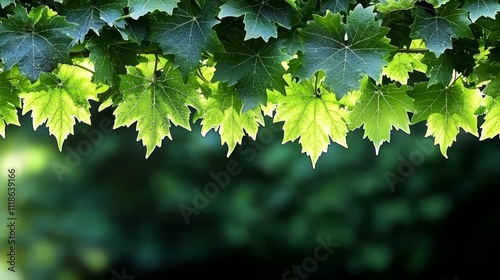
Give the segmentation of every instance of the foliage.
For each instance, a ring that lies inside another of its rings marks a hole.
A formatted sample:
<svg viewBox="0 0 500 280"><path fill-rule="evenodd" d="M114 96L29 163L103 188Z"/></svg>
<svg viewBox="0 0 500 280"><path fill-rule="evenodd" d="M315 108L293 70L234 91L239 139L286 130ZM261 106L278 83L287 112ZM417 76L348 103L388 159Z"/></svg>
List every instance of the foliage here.
<svg viewBox="0 0 500 280"><path fill-rule="evenodd" d="M41 0L32 2L0 0L0 134L5 137L5 125L19 125L16 113L32 111L34 128L45 122L61 149L64 141L73 131L75 119L90 124L89 100L98 100L102 109L110 107L116 117L115 127L136 125L139 138L147 148L146 157L170 135L170 125L178 125L189 130L191 122L201 119L204 134L213 128L221 135L221 142L228 145L228 156L245 135L255 138L266 114L275 122L283 122L284 142L299 139L303 152L310 156L313 166L332 141L347 147L346 136L348 131L363 127L366 137L373 142L377 154L383 142L389 142L392 127L410 133L410 123L427 122L427 136L433 136L444 157L461 129L482 139L497 137L500 131L499 85L500 5L498 0L479 1L349 0L273 0L269 1L251 0L238 1L176 0L127 1L95 0L61 1Z"/></svg>

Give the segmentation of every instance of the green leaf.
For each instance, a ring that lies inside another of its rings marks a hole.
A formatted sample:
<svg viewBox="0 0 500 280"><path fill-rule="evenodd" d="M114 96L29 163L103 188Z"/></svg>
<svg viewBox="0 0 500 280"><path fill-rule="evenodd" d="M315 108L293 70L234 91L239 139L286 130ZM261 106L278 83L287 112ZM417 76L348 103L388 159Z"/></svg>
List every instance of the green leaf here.
<svg viewBox="0 0 500 280"><path fill-rule="evenodd" d="M235 85L240 97L243 101L243 112L250 110L262 104L266 104L267 98L266 89L276 89L283 93L286 83L283 77L285 70L281 63L290 59L291 57L283 52L281 44L277 40L271 39L267 44L259 39L252 39L247 41L226 42L224 45L226 52L220 53L215 53L214 58L217 63L214 78L217 81L227 82L229 86Z"/></svg>
<svg viewBox="0 0 500 280"><path fill-rule="evenodd" d="M39 80L20 95L23 99L23 115L32 110L31 115L33 119L33 127L35 130L42 124L46 122L46 125L49 129L50 134L55 136L58 143L59 150L61 150L64 142L68 135L73 134L73 128L75 124L75 118L80 121L85 123L90 124L90 107L89 100L97 100L97 94L103 89L91 82L91 73L78 67L64 64L59 66L55 73L42 73ZM82 65L86 65L83 61Z"/></svg>
<svg viewBox="0 0 500 280"><path fill-rule="evenodd" d="M500 97L500 75L499 77L491 80L488 84L484 90L484 94L495 98L498 97ZM494 74L498 74L498 71L497 73Z"/></svg>
<svg viewBox="0 0 500 280"><path fill-rule="evenodd" d="M405 10L407 10L413 8L415 3L418 1L416 0L381 0L380 2L375 5L376 10L383 13L388 13L396 11Z"/></svg>
<svg viewBox="0 0 500 280"><path fill-rule="evenodd" d="M116 26L121 28L125 28L125 22L120 19L124 15L123 10L127 5L127 0L73 0L66 2L62 11L66 17L67 21L77 23L77 28L72 34L78 41L83 42L88 31L92 29L95 33L99 35L99 31L107 24L110 26Z"/></svg>
<svg viewBox="0 0 500 280"><path fill-rule="evenodd" d="M469 12L470 19L474 22L481 16L488 17L494 19L496 14L500 11L500 5L497 0L466 0L462 8Z"/></svg>
<svg viewBox="0 0 500 280"><path fill-rule="evenodd" d="M236 90L228 87L223 83L214 83L212 94L208 97L202 97L202 119L201 123L202 127L201 133L204 136L212 129L220 134L222 145L227 144L228 148L227 156L231 155L237 144L241 144L242 139L245 133L255 140L260 125L264 125L264 121L262 113L259 107L242 113L242 101L238 98Z"/></svg>
<svg viewBox="0 0 500 280"><path fill-rule="evenodd" d="M476 84L481 84L487 81L490 81L495 78L498 73L500 73L500 63L495 61L497 59L491 58L491 48L479 47L480 53L475 56L474 67L471 74L467 77L468 81Z"/></svg>
<svg viewBox="0 0 500 280"><path fill-rule="evenodd" d="M404 85L406 85L409 78L409 73L413 73L415 71L413 70L425 73L427 68L427 67L422 61L424 55L417 53L397 53L389 63L383 70L383 73L392 80L399 82Z"/></svg>
<svg viewBox="0 0 500 280"><path fill-rule="evenodd" d="M437 56L441 55L447 49L452 49L452 38L474 38L472 33L468 26L471 23L467 15L467 11L457 8L461 4L457 2L452 2L436 10L436 15L430 14L420 7L413 10L414 22L411 26L410 38L419 38L423 39L428 49Z"/></svg>
<svg viewBox="0 0 500 280"><path fill-rule="evenodd" d="M481 134L480 139L481 141L490 138L492 138L500 134L500 108L499 104L500 100L500 97L496 97L493 102L493 104L486 114L484 123L481 126Z"/></svg>
<svg viewBox="0 0 500 280"><path fill-rule="evenodd" d="M17 64L20 72L32 81L36 81L41 72L49 72L55 69L58 63L68 62L72 39L69 34L73 30L75 25L67 22L64 17L58 16L46 6L42 6L32 9L29 14L24 7L17 5L14 9L14 15L10 15L8 19L0 18L0 57L5 64L5 69L8 70Z"/></svg>
<svg viewBox="0 0 500 280"><path fill-rule="evenodd" d="M348 114L337 102L334 94L328 92L326 88L320 87L321 95L317 95L317 90L314 82L308 80L298 83L288 80L289 85L286 89L287 95L279 100L274 118L274 122L284 122L283 128L284 132L283 144L289 141L293 142L300 137L299 143L302 145L302 153L306 153L311 159L313 169L318 159L323 152L326 153L331 140L347 148L346 136L348 131L346 122L348 118Z"/></svg>
<svg viewBox="0 0 500 280"><path fill-rule="evenodd" d="M359 89L361 79L366 74L376 80L379 79L383 68L387 63L384 59L392 51L397 49L389 44L389 40L385 36L389 29L381 26L380 21L375 21L375 13L373 13L373 6L363 9L362 5L358 5L347 17L347 23L343 24L342 15L329 12L323 17L314 14L314 21L309 21L305 28L301 30L304 41L304 53L299 55L297 60L292 61L293 66L291 72L303 79L311 77L317 71L324 70L326 74L326 86L340 97L349 91ZM347 38L347 42L343 41Z"/></svg>
<svg viewBox="0 0 500 280"><path fill-rule="evenodd" d="M291 28L290 18L294 10L290 4L282 0L269 0L265 1L255 0L228 0L225 4L220 7L219 18L244 16L245 29L246 33L245 40L261 37L266 42L272 37L277 38L277 24L289 29Z"/></svg>
<svg viewBox="0 0 500 280"><path fill-rule="evenodd" d="M20 125L17 113L17 108L21 108L21 103L20 99L18 95L18 91L16 90L8 79L7 73L0 73L0 136L5 137L5 131L6 125L10 124L19 126Z"/></svg>
<svg viewBox="0 0 500 280"><path fill-rule="evenodd" d="M481 103L481 93L476 89L469 89L465 88L461 81L457 80L451 87L446 87L442 84L438 84L428 87L426 83L420 83L416 84L413 90L407 94L415 100L414 103L416 112L411 119L412 124L427 120L427 129L426 136L435 136L435 144L439 144L441 152L447 159L447 150L455 140L460 128L469 133L478 136L477 127L477 117L474 113Z"/></svg>
<svg viewBox="0 0 500 280"><path fill-rule="evenodd" d="M283 33L281 37L282 38L283 38L282 42L284 49L285 53L286 53L292 56L296 54L299 51L303 52L304 50L304 43L298 31L298 29L296 29L292 31L288 30Z"/></svg>
<svg viewBox="0 0 500 280"><path fill-rule="evenodd" d="M343 12L347 12L349 9L349 0L322 0L321 3L321 8L320 10L321 14L325 14L327 10L331 11L333 13Z"/></svg>
<svg viewBox="0 0 500 280"><path fill-rule="evenodd" d="M104 30L100 36L92 37L85 46L91 52L89 57L93 64L97 66L92 80L96 83L107 83L113 86L118 74L126 74L126 65L138 65L137 55L140 51L140 47L138 44L128 41L123 41L119 33L114 30Z"/></svg>
<svg viewBox="0 0 500 280"><path fill-rule="evenodd" d="M190 80L185 84L178 69L170 62L165 63L165 59L159 59L158 66L154 56L148 54L146 62L141 63L135 67L127 66L128 75L120 75L121 78L120 89L123 95L123 101L119 104L114 112L116 118L114 128L125 126L129 127L135 122L138 133L137 141L141 140L147 149L146 158L150 156L155 147L160 147L165 136L171 139L170 128L171 124L178 125L188 130L191 129L189 121L190 115L190 110L188 106L199 109L199 93L195 90L197 89L196 82Z"/></svg>
<svg viewBox="0 0 500 280"><path fill-rule="evenodd" d="M427 0L425 1L431 4L436 8L441 6L445 4L451 0Z"/></svg>
<svg viewBox="0 0 500 280"><path fill-rule="evenodd" d="M172 14L173 9L176 7L179 0L145 0L147 1L141 0L128 0L128 6L130 10L130 16L136 20L140 17L148 13L156 10L170 14Z"/></svg>
<svg viewBox="0 0 500 280"><path fill-rule="evenodd" d="M15 0L0 0L0 5L3 9L4 8L9 5L11 4L15 4Z"/></svg>
<svg viewBox="0 0 500 280"><path fill-rule="evenodd" d="M398 88L395 84L380 86L375 86L366 78L361 87L361 94L359 102L351 113L350 120L352 129L363 127L365 131L363 138L368 137L374 144L376 153L378 156L379 149L383 142L390 142L390 133L393 127L398 130L398 128L409 134L410 133L408 112L414 112L413 107L413 100L405 93L411 88L407 86L402 86Z"/></svg>
<svg viewBox="0 0 500 280"><path fill-rule="evenodd" d="M453 56L450 51L445 51L445 53L441 55L437 58L435 57L434 53L426 53L424 57L423 61L427 66L427 76L429 79L428 84L428 88L432 85L440 83L444 85L448 85L452 79L454 67L453 69Z"/></svg>
<svg viewBox="0 0 500 280"><path fill-rule="evenodd" d="M215 18L218 1L209 1L209 3L200 8L197 4L190 4L180 3L171 16L163 14L155 14L152 18L150 39L154 42L158 42L162 48L164 54L171 54L175 55L175 64L179 66L185 80L186 80L189 73L199 66L203 49L212 52L222 50L222 46L217 37L216 32L211 28L219 22Z"/></svg>

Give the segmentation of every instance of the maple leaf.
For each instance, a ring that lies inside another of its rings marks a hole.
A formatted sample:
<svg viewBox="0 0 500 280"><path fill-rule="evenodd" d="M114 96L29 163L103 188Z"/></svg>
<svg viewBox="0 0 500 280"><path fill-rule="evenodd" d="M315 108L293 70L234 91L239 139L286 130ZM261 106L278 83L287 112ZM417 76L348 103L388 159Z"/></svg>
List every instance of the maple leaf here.
<svg viewBox="0 0 500 280"><path fill-rule="evenodd" d="M495 98L500 96L500 77L496 77L498 78L494 78L489 82L484 90L484 94ZM500 70L497 68L490 68L490 70ZM496 74L499 72L495 73Z"/></svg>
<svg viewBox="0 0 500 280"><path fill-rule="evenodd" d="M206 50L212 52L223 50L216 33L212 28L219 22L215 17L218 1L210 1L201 7L196 4L189 4L189 0L187 3L181 2L177 8L175 8L172 15L156 14L152 17L151 32L150 37L151 41L159 43L163 50L163 54L171 54L175 55L175 64L179 66L185 80L190 72L194 69L198 67L200 63L202 50Z"/></svg>
<svg viewBox="0 0 500 280"><path fill-rule="evenodd" d="M283 45L283 49L287 54L292 56L296 54L299 51L303 52L304 50L303 40L300 35L298 31L298 29L296 29L292 31L288 30L283 33L281 37L282 38L281 42Z"/></svg>
<svg viewBox="0 0 500 280"><path fill-rule="evenodd" d="M21 108L21 103L20 99L18 95L18 91L16 90L8 79L8 75L4 72L5 73L0 73L0 136L5 137L5 131L6 125L10 124L20 126L20 125L17 113L17 108Z"/></svg>
<svg viewBox="0 0 500 280"><path fill-rule="evenodd" d="M437 9L435 15L430 14L420 7L412 10L413 15L415 19L411 27L410 37L423 39L428 49L438 57L447 49L452 49L452 38L474 38L472 33L468 25L471 23L467 15L467 11L457 8L461 4L456 2L452 2Z"/></svg>
<svg viewBox="0 0 500 280"><path fill-rule="evenodd" d="M479 106L481 101L481 94L478 89L466 89L460 80L457 80L452 86L448 87L442 84L437 84L427 87L427 83L421 83L415 84L414 89L407 93L414 101L414 107L416 112L413 116L411 122L412 124L427 120L427 128L426 137L432 135L435 137L435 144L439 144L441 152L447 159L447 150L455 140L460 128L469 133L478 136L477 127L477 117L474 113Z"/></svg>
<svg viewBox="0 0 500 280"><path fill-rule="evenodd" d="M227 144L228 148L227 157L233 152L237 144L241 144L242 139L247 133L254 141L257 135L258 129L260 125L264 126L264 121L262 113L259 107L242 113L242 101L238 98L236 90L223 83L211 83L212 93L207 97L202 97L201 104L201 113L199 117L203 118L201 122L202 128L201 132L204 137L212 128L220 134L222 145Z"/></svg>
<svg viewBox="0 0 500 280"><path fill-rule="evenodd" d="M463 5L463 9L469 12L470 19L474 22L476 22L478 18L482 16L487 17L494 19L496 14L500 11L500 5L497 0L466 0Z"/></svg>
<svg viewBox="0 0 500 280"><path fill-rule="evenodd" d="M404 85L406 85L409 78L409 73L413 73L415 71L413 70L425 73L427 68L427 67L422 61L424 54L408 53L397 53L385 68L383 69L383 73L392 80L397 81Z"/></svg>
<svg viewBox="0 0 500 280"><path fill-rule="evenodd" d="M413 112L413 100L405 93L411 88L407 86L398 87L394 84L379 86L375 86L367 79L365 79L360 89L361 95L358 103L350 115L350 123L353 130L362 126L365 130L363 138L368 137L374 144L376 153L378 156L379 149L383 142L390 142L390 133L393 127L396 129L400 129L409 134L410 133L408 112Z"/></svg>
<svg viewBox="0 0 500 280"><path fill-rule="evenodd" d="M290 4L282 0L269 0L265 1L255 0L230 0L220 7L219 18L244 16L245 29L246 33L245 40L261 37L266 42L272 37L277 37L277 24L286 28L290 29L291 25L289 15L293 13L294 9Z"/></svg>
<svg viewBox="0 0 500 280"><path fill-rule="evenodd" d="M401 84L406 85L410 77L409 73L413 73L413 71L418 71L424 73L427 71L427 66L423 62L424 54L418 53L396 53L392 58L392 59L389 63L382 71L384 75L391 79L391 80L400 82ZM421 40L413 40L410 44L410 48L417 49L421 49L426 47Z"/></svg>
<svg viewBox="0 0 500 280"><path fill-rule="evenodd" d="M58 144L59 150L62 150L63 144L68 135L73 134L73 129L76 119L87 124L91 124L90 117L90 107L89 100L97 100L97 94L106 89L91 82L91 73L78 67L62 64L52 73L41 73L40 78L36 83L28 87L20 95L23 100L23 115L32 110L33 127L35 131L42 124L46 122L46 125L49 129L50 134L55 136ZM80 63L90 68L91 66L84 61Z"/></svg>
<svg viewBox="0 0 500 280"><path fill-rule="evenodd" d="M481 134L480 139L481 141L490 138L500 135L500 97L496 97L492 102L492 104L486 113L484 118L485 120L481 127Z"/></svg>
<svg viewBox="0 0 500 280"><path fill-rule="evenodd" d="M312 81L306 80L299 83L292 81L287 77L289 85L286 89L286 96L282 96L279 100L273 122L284 122L283 128L284 132L283 144L289 141L293 142L300 137L299 143L302 145L302 153L306 153L310 158L314 169L318 159L323 152L326 153L331 140L342 146L347 147L346 137L348 130L346 122L348 119L348 113L339 104L336 99L334 94L328 92L326 88L320 86L321 95L318 94L315 84Z"/></svg>
<svg viewBox="0 0 500 280"><path fill-rule="evenodd" d="M327 10L331 11L332 13L343 12L344 12L348 11L349 7L349 0L321 0L321 6L320 13L325 14Z"/></svg>
<svg viewBox="0 0 500 280"><path fill-rule="evenodd" d="M88 31L92 29L98 36L100 31L107 23L110 26L114 26L124 28L125 26L125 22L119 18L124 16L123 10L127 5L127 0L78 0L73 0L71 1L66 1L62 10L63 13L66 17L67 21L77 23L77 27L72 35L74 36L77 41L83 42Z"/></svg>
<svg viewBox="0 0 500 280"><path fill-rule="evenodd" d="M9 15L8 19L0 18L0 57L5 64L5 69L10 70L13 66L17 64L20 72L32 81L36 81L41 72L49 72L55 69L58 63L68 62L72 39L69 33L74 30L75 24L69 23L62 17L57 15L46 6L42 6L31 9L28 15L26 8L18 5L13 8L15 15Z"/></svg>
<svg viewBox="0 0 500 280"><path fill-rule="evenodd" d="M266 90L269 88L278 90L283 93L286 83L283 76L286 72L281 63L290 59L292 57L283 52L281 43L277 40L273 39L266 43L259 39L251 39L244 43L241 41L225 42L224 47L226 51L222 53L215 53L214 58L217 63L214 78L217 81L227 82L229 86L235 85L240 97L243 101L243 112L250 110L262 104L266 104L267 100Z"/></svg>
<svg viewBox="0 0 500 280"><path fill-rule="evenodd" d="M388 13L401 10L407 10L413 8L415 3L418 1L416 0L381 0L380 3L375 4L376 10L383 13Z"/></svg>
<svg viewBox="0 0 500 280"><path fill-rule="evenodd" d="M428 83L428 87L432 85L440 83L444 85L448 85L452 79L453 73L453 54L449 51L445 51L443 54L436 58L435 53L426 53L423 59L423 63L427 64L427 69L426 74L429 79Z"/></svg>
<svg viewBox="0 0 500 280"><path fill-rule="evenodd" d="M15 2L15 0L0 0L0 5L3 9L4 8L9 5L12 4L16 3Z"/></svg>
<svg viewBox="0 0 500 280"><path fill-rule="evenodd" d="M342 15L329 12L323 17L314 14L314 21L309 21L304 29L300 30L304 41L304 54L299 54L299 58L291 62L291 72L303 79L309 78L319 70L324 70L326 74L325 86L332 90L339 98L349 91L359 89L360 81L365 74L374 79L379 80L383 68L387 63L384 58L397 48L390 45L389 40L385 36L390 29L381 26L381 21L375 21L375 13L373 13L373 6L364 9L360 4L347 16L347 23L343 23Z"/></svg>
<svg viewBox="0 0 500 280"><path fill-rule="evenodd" d="M179 0L145 0L147 1L141 0L128 0L128 6L130 10L130 16L136 20L140 17L148 13L156 10L170 14L172 14L173 9L176 7Z"/></svg>
<svg viewBox="0 0 500 280"><path fill-rule="evenodd" d="M91 51L89 58L96 65L93 80L96 83L108 83L109 85L113 85L118 74L126 74L126 65L135 65L139 63L137 59L138 52L140 51L140 46L133 42L127 41L123 41L119 33L114 30L106 30L101 33L100 36L92 37L88 42L85 47Z"/></svg>
<svg viewBox="0 0 500 280"><path fill-rule="evenodd" d="M436 8L441 6L445 4L451 0L424 0L427 2L431 4Z"/></svg>
<svg viewBox="0 0 500 280"><path fill-rule="evenodd" d="M196 84L193 80L188 80L187 85L183 82L180 71L171 63L159 58L157 62L155 56L147 55L147 62L143 62L136 66L127 66L128 75L120 75L121 80L120 89L123 95L123 99L114 112L116 118L114 128L125 126L129 127L135 122L138 133L137 141L141 140L147 149L146 158L150 156L155 147L160 147L165 136L172 140L170 132L170 123L180 126L188 130L192 129L189 122L190 112L188 105L199 110L199 95Z"/></svg>

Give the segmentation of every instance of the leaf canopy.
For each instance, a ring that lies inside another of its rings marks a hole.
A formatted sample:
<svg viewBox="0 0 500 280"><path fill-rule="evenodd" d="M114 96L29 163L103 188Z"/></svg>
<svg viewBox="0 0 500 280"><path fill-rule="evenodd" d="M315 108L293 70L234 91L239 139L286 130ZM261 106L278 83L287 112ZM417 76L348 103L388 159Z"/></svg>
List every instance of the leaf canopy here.
<svg viewBox="0 0 500 280"><path fill-rule="evenodd" d="M34 129L45 123L61 149L77 121L90 123L90 100L95 100L99 109L112 111L115 117L114 128L135 125L137 137L146 148L146 158L162 144L165 137L172 139L171 125L191 130L191 123L199 122L203 137L212 129L220 135L221 144L228 147L228 156L249 137L257 141L258 131L267 118L283 123L283 144L297 140L315 167L320 155L327 152L331 140L347 148L346 136L350 130L363 129L365 138L373 142L377 155L382 144L390 141L394 129L409 133L412 124L427 123L426 137L433 136L444 157L461 129L483 140L500 136L500 3L496 0L381 0L365 1L343 0L139 0L12 1L0 0L0 135L4 137L14 125L19 125L18 108L23 115L31 111Z"/></svg>

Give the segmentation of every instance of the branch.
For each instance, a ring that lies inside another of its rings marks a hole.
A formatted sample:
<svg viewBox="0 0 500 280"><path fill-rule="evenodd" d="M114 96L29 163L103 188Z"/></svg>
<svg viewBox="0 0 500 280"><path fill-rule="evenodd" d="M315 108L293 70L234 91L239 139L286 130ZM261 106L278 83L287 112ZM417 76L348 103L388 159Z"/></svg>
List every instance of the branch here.
<svg viewBox="0 0 500 280"><path fill-rule="evenodd" d="M428 52L428 50L424 48L416 48L412 49L398 49L397 52L400 53L424 53Z"/></svg>

